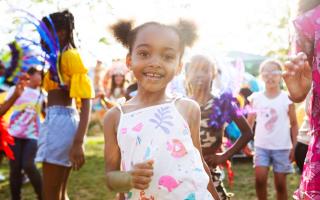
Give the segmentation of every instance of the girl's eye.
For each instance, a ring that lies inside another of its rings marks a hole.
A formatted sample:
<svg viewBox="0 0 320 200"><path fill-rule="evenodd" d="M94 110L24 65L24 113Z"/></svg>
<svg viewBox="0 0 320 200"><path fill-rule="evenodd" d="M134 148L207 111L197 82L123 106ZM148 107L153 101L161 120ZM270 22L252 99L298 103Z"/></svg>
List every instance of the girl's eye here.
<svg viewBox="0 0 320 200"><path fill-rule="evenodd" d="M139 54L138 55L142 57L148 57L150 54L146 51L141 51L137 53Z"/></svg>
<svg viewBox="0 0 320 200"><path fill-rule="evenodd" d="M170 55L164 55L164 59L169 61L175 59L175 55L168 54Z"/></svg>

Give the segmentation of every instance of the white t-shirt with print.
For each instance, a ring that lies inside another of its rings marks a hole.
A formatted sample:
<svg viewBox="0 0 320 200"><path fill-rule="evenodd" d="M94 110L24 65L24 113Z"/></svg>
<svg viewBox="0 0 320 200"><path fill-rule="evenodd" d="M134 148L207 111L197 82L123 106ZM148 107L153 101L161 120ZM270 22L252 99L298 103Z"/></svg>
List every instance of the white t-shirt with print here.
<svg viewBox="0 0 320 200"><path fill-rule="evenodd" d="M288 111L289 113L289 105L293 103L289 98L287 93L283 91L275 98L269 98L262 92L253 93L249 99L252 103L253 110L256 112L256 126L254 142L256 147L275 150L290 149L292 148L291 136L290 131L290 121Z"/></svg>

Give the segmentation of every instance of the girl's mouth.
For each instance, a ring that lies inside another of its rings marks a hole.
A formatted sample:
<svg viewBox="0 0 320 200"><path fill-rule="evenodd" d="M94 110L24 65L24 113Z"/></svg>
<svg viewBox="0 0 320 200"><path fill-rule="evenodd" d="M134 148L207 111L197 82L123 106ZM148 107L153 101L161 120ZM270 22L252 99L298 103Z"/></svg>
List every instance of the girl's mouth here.
<svg viewBox="0 0 320 200"><path fill-rule="evenodd" d="M148 79L153 80L159 80L164 77L162 76L164 75L162 75L158 73L150 72L146 72L142 74Z"/></svg>

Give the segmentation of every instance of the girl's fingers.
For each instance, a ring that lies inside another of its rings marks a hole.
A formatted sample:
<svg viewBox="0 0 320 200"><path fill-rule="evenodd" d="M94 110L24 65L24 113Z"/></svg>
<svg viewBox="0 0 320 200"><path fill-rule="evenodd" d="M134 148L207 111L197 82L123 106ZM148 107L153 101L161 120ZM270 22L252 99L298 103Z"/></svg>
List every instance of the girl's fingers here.
<svg viewBox="0 0 320 200"><path fill-rule="evenodd" d="M149 184L133 184L133 188L141 190L144 190L148 188L149 186Z"/></svg>
<svg viewBox="0 0 320 200"><path fill-rule="evenodd" d="M138 176L133 176L132 179L132 183L135 184L141 184L145 185L150 183L151 182L151 178L150 177Z"/></svg>
<svg viewBox="0 0 320 200"><path fill-rule="evenodd" d="M287 76L293 75L292 76L296 74L296 68L294 63L290 61L286 61L284 65L285 71L283 74Z"/></svg>
<svg viewBox="0 0 320 200"><path fill-rule="evenodd" d="M153 176L153 170L149 169L135 169L131 172L132 176L142 176L149 177Z"/></svg>

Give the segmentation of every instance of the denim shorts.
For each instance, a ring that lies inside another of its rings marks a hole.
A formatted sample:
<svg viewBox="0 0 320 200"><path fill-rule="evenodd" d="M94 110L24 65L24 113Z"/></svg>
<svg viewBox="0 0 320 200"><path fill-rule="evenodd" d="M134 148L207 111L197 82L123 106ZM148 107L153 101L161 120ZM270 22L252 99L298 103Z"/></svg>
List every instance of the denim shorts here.
<svg viewBox="0 0 320 200"><path fill-rule="evenodd" d="M267 167L271 166L273 167L273 171L279 173L291 173L293 172L293 168L290 159L289 160L290 149L280 150L274 150L266 149L258 147L255 147L254 163L254 167L259 167L257 166L263 167Z"/></svg>
<svg viewBox="0 0 320 200"><path fill-rule="evenodd" d="M40 132L38 142L38 150L36 158L36 162L44 162L63 166L70 167L71 163L69 159L69 153L78 127L79 121L79 116L76 109L70 107L58 106L51 106L47 108L46 117L43 123L40 128Z"/></svg>

